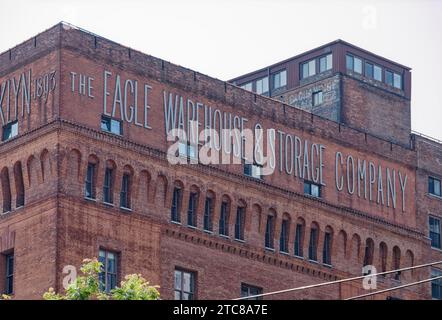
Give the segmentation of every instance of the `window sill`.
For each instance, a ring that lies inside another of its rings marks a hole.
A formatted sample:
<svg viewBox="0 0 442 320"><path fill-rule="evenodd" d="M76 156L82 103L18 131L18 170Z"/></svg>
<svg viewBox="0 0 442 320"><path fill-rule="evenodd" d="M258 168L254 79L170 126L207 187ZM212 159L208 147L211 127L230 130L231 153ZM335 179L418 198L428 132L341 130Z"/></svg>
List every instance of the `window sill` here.
<svg viewBox="0 0 442 320"><path fill-rule="evenodd" d="M97 202L97 199L95 198L86 197L85 195L84 199L88 201Z"/></svg>
<svg viewBox="0 0 442 320"><path fill-rule="evenodd" d="M275 249L274 248L266 247L265 246L265 250L273 252L275 252Z"/></svg>
<svg viewBox="0 0 442 320"><path fill-rule="evenodd" d="M123 137L123 134L115 133L110 131L104 130L102 129L101 131L105 133L120 137Z"/></svg>
<svg viewBox="0 0 442 320"><path fill-rule="evenodd" d="M123 207L120 206L120 209L124 211L131 212L132 212L132 209L131 208Z"/></svg>
<svg viewBox="0 0 442 320"><path fill-rule="evenodd" d="M208 234L212 235L215 233L213 231L204 229L203 231Z"/></svg>
<svg viewBox="0 0 442 320"><path fill-rule="evenodd" d="M116 206L112 203L103 201L103 204L107 206L114 207Z"/></svg>
<svg viewBox="0 0 442 320"><path fill-rule="evenodd" d="M286 251L279 251L279 253L283 255L290 256L290 253Z"/></svg>
<svg viewBox="0 0 442 320"><path fill-rule="evenodd" d="M437 194L428 193L428 195L431 199L432 198L439 200L442 200L442 196L436 195Z"/></svg>
<svg viewBox="0 0 442 320"><path fill-rule="evenodd" d="M230 239L230 237L226 235L221 234L219 235L221 238Z"/></svg>
<svg viewBox="0 0 442 320"><path fill-rule="evenodd" d="M441 252L442 254L442 248L439 248L431 246L431 249L437 251L437 252Z"/></svg>
<svg viewBox="0 0 442 320"><path fill-rule="evenodd" d="M189 225L186 226L190 229L197 230L197 226Z"/></svg>
<svg viewBox="0 0 442 320"><path fill-rule="evenodd" d="M304 260L306 259L302 256L294 255L295 258Z"/></svg>
<svg viewBox="0 0 442 320"><path fill-rule="evenodd" d="M234 240L241 243L245 243L245 240L243 239L239 239L235 238Z"/></svg>
<svg viewBox="0 0 442 320"><path fill-rule="evenodd" d="M316 264L318 264L320 263L316 260L308 259L308 262Z"/></svg>
<svg viewBox="0 0 442 320"><path fill-rule="evenodd" d="M175 221L171 220L170 222L177 225L182 225L181 222L177 221Z"/></svg>
<svg viewBox="0 0 442 320"><path fill-rule="evenodd" d="M325 263L323 263L323 267L324 266L328 268L333 268L333 265Z"/></svg>

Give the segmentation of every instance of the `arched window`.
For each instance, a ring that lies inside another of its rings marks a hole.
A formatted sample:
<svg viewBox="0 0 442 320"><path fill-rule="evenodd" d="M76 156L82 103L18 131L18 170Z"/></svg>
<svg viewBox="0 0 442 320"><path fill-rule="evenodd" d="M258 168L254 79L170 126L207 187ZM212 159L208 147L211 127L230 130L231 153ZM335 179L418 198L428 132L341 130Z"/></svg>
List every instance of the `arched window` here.
<svg viewBox="0 0 442 320"><path fill-rule="evenodd" d="M246 207L245 202L241 200L238 204L236 213L235 228L235 239L238 240L244 240L244 231L245 223Z"/></svg>
<svg viewBox="0 0 442 320"><path fill-rule="evenodd" d="M393 269L395 270L400 268L401 251L400 250L398 246L394 246L393 249ZM399 280L400 280L400 272L396 272L394 275L394 279Z"/></svg>
<svg viewBox="0 0 442 320"><path fill-rule="evenodd" d="M412 251L411 250L407 250L405 256L405 267L413 267L414 265L414 255ZM414 269L411 270L406 273L408 274L410 279L414 276Z"/></svg>
<svg viewBox="0 0 442 320"><path fill-rule="evenodd" d="M20 163L19 161L15 163L14 168L14 176L16 191L16 208L18 208L24 206L25 202L25 192L24 185L21 161Z"/></svg>
<svg viewBox="0 0 442 320"><path fill-rule="evenodd" d="M7 167L4 167L1 172L2 195L3 197L3 213L5 213L11 211L11 193L9 176L9 172Z"/></svg>
<svg viewBox="0 0 442 320"><path fill-rule="evenodd" d="M230 205L230 199L226 196L224 196L222 200L221 205L219 221L219 234L223 236L229 236L229 225Z"/></svg>
<svg viewBox="0 0 442 320"><path fill-rule="evenodd" d="M374 244L374 242L371 238L367 238L366 243L364 256L364 260L363 265L365 266L369 265L373 265Z"/></svg>
<svg viewBox="0 0 442 320"><path fill-rule="evenodd" d="M284 214L283 219L281 224L280 237L279 246L280 244L280 251L284 253L288 253L288 241L290 226L290 217L288 214Z"/></svg>
<svg viewBox="0 0 442 320"><path fill-rule="evenodd" d="M96 199L96 184L98 165L98 159L94 156L90 155L92 156L89 156L86 174L85 183L85 197L89 199Z"/></svg>
<svg viewBox="0 0 442 320"><path fill-rule="evenodd" d="M176 181L173 191L171 209L171 221L174 222L180 223L181 221L181 217L180 215L182 204L183 187L182 183Z"/></svg>
<svg viewBox="0 0 442 320"><path fill-rule="evenodd" d="M360 262L361 244L361 239L359 235L355 233L356 234L353 234L351 241L351 257L354 258L354 262L359 264Z"/></svg>
<svg viewBox="0 0 442 320"><path fill-rule="evenodd" d="M346 258L348 254L347 251L347 234L344 230L340 230L340 231L337 238L337 245L335 246L337 254L337 256L342 258Z"/></svg>
<svg viewBox="0 0 442 320"><path fill-rule="evenodd" d="M192 186L190 190L188 207L187 214L187 225L192 227L196 227L197 225L197 209L199 197L199 190L196 186Z"/></svg>
<svg viewBox="0 0 442 320"><path fill-rule="evenodd" d="M387 264L388 248L385 242L381 242L379 248L379 253L380 265L381 269L380 272L386 272L387 270ZM381 275L384 277L385 277L385 275Z"/></svg>
<svg viewBox="0 0 442 320"><path fill-rule="evenodd" d="M332 247L333 233L333 229L329 226L327 226L325 230L324 236L323 251L323 263L327 265L331 265L331 253Z"/></svg>
<svg viewBox="0 0 442 320"><path fill-rule="evenodd" d="M319 229L319 225L315 222L313 222L311 226L310 232L309 247L309 260L316 261L317 261L317 249L318 245Z"/></svg>
<svg viewBox="0 0 442 320"><path fill-rule="evenodd" d="M265 248L274 250L274 235L275 223L276 215L272 210L267 216L266 224L265 237Z"/></svg>
<svg viewBox="0 0 442 320"><path fill-rule="evenodd" d="M300 218L297 219L295 234L294 249L294 255L299 257L303 257L304 234L305 232L305 223L304 219Z"/></svg>
<svg viewBox="0 0 442 320"><path fill-rule="evenodd" d="M114 161L110 160L109 159L106 163L104 178L103 189L103 200L104 202L109 204L113 204L114 200L114 184L116 173L116 165Z"/></svg>
<svg viewBox="0 0 442 320"><path fill-rule="evenodd" d="M213 232L213 215L215 200L215 193L212 191L208 191L206 194L205 204L204 208L203 227L205 231Z"/></svg>

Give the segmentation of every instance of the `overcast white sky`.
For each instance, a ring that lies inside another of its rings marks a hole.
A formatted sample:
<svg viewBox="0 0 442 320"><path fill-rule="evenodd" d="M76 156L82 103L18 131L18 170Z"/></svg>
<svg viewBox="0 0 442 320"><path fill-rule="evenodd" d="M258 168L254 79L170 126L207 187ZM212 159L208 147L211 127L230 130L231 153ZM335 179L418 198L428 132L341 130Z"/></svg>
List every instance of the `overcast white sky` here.
<svg viewBox="0 0 442 320"><path fill-rule="evenodd" d="M412 68L412 129L442 140L442 0L298 0L154 0L150 1L134 0L0 0L0 53L63 20L135 49L226 81L234 77L303 52L339 38Z"/></svg>

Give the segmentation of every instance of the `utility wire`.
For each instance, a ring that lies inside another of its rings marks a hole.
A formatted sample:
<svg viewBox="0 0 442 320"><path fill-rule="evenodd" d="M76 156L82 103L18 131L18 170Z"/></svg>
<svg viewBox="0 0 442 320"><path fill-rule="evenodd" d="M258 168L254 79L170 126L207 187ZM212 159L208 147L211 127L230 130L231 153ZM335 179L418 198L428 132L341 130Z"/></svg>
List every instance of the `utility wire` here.
<svg viewBox="0 0 442 320"><path fill-rule="evenodd" d="M273 295L275 295L290 292L298 291L324 286L347 282L367 278L393 273L394 273L422 268L440 264L442 264L442 261L436 261L438 262L433 262L419 265L415 266L402 268L378 273L359 276L343 279L332 281L316 284L287 289L265 293L243 297L232 299L235 300L244 300ZM427 280L430 281L432 280Z"/></svg>
<svg viewBox="0 0 442 320"><path fill-rule="evenodd" d="M343 299L346 300L353 300L362 298L370 296L387 292L395 290L412 286L428 282L440 279L442 279L442 276L436 276L438 277L434 277L427 279L415 282L402 285L391 288L381 290L374 292L369 293L356 296L349 298Z"/></svg>

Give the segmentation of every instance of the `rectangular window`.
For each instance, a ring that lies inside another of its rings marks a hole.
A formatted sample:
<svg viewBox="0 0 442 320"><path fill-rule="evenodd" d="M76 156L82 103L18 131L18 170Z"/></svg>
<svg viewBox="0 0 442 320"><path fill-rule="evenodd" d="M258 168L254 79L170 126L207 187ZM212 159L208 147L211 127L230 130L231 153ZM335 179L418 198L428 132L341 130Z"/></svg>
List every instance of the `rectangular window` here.
<svg viewBox="0 0 442 320"><path fill-rule="evenodd" d="M189 142L187 143L180 141L178 146L179 156L182 157L197 159L196 151L197 147Z"/></svg>
<svg viewBox="0 0 442 320"><path fill-rule="evenodd" d="M269 81L268 77L265 77L256 81L256 93L261 94L263 94L268 93L269 89Z"/></svg>
<svg viewBox="0 0 442 320"><path fill-rule="evenodd" d="M303 243L302 239L303 229L303 225L301 224L297 224L296 227L295 239L294 248L294 255L299 257L303 257Z"/></svg>
<svg viewBox="0 0 442 320"><path fill-rule="evenodd" d="M91 199L95 199L96 195L95 194L95 178L96 164L92 163L88 163L85 185L85 197Z"/></svg>
<svg viewBox="0 0 442 320"><path fill-rule="evenodd" d="M309 246L309 260L316 261L317 261L317 246L318 230L315 228L311 228Z"/></svg>
<svg viewBox="0 0 442 320"><path fill-rule="evenodd" d="M326 232L324 236L323 256L323 263L329 265L331 265L331 234L328 232Z"/></svg>
<svg viewBox="0 0 442 320"><path fill-rule="evenodd" d="M320 58L319 61L320 68L320 72L323 72L332 69L332 54L329 54L325 56Z"/></svg>
<svg viewBox="0 0 442 320"><path fill-rule="evenodd" d="M274 249L274 238L273 234L274 230L274 218L272 215L268 215L267 219L265 237L265 248L270 249Z"/></svg>
<svg viewBox="0 0 442 320"><path fill-rule="evenodd" d="M238 240L244 240L244 226L245 212L245 208L243 207L237 207L237 214L235 224L235 239Z"/></svg>
<svg viewBox="0 0 442 320"><path fill-rule="evenodd" d="M442 300L442 278L440 279L434 280L431 282L431 286L432 296L433 299ZM432 269L431 272L431 277L437 277L442 276L442 270L436 269Z"/></svg>
<svg viewBox="0 0 442 320"><path fill-rule="evenodd" d="M181 193L181 189L177 187L175 187L173 193L171 211L171 221L180 223L180 221Z"/></svg>
<svg viewBox="0 0 442 320"><path fill-rule="evenodd" d="M307 195L315 197L321 197L321 186L308 181L305 181L304 184L304 194Z"/></svg>
<svg viewBox="0 0 442 320"><path fill-rule="evenodd" d="M302 79L307 78L316 74L316 60L314 59L307 62L303 63L301 68L302 72Z"/></svg>
<svg viewBox="0 0 442 320"><path fill-rule="evenodd" d="M382 68L376 65L374 65L374 79L378 81L382 81Z"/></svg>
<svg viewBox="0 0 442 320"><path fill-rule="evenodd" d="M130 175L127 173L125 173L122 178L122 183L120 195L120 207L130 209L131 206L130 201Z"/></svg>
<svg viewBox="0 0 442 320"><path fill-rule="evenodd" d="M103 189L103 201L106 203L112 204L113 202L113 169L111 168L106 168L105 173Z"/></svg>
<svg viewBox="0 0 442 320"><path fill-rule="evenodd" d="M394 78L393 85L395 88L402 89L402 76L398 74L394 73Z"/></svg>
<svg viewBox="0 0 442 320"><path fill-rule="evenodd" d="M346 64L347 70L350 70L355 72L356 73L362 74L362 60L356 57L350 55L346 55Z"/></svg>
<svg viewBox="0 0 442 320"><path fill-rule="evenodd" d="M261 287L257 287L243 283L241 285L241 297L245 298L246 297L258 295L263 293L263 289ZM262 297L257 297L248 299L246 300L262 300Z"/></svg>
<svg viewBox="0 0 442 320"><path fill-rule="evenodd" d="M196 211L198 199L198 194L194 192L191 192L189 196L189 200L187 216L187 225L190 226L196 227L196 215L197 217Z"/></svg>
<svg viewBox="0 0 442 320"><path fill-rule="evenodd" d="M273 75L273 87L274 89L278 89L286 86L287 82L287 74L286 70L283 70Z"/></svg>
<svg viewBox="0 0 442 320"><path fill-rule="evenodd" d="M289 225L289 221L287 220L283 220L282 223L281 227L280 240L280 251L286 253L288 253L288 239Z"/></svg>
<svg viewBox="0 0 442 320"><path fill-rule="evenodd" d="M365 76L371 78L373 78L373 72L374 74L373 67L374 67L373 64L369 63L370 62L366 62L365 65Z"/></svg>
<svg viewBox="0 0 442 320"><path fill-rule="evenodd" d="M246 90L251 91L253 90L253 83L251 82L249 83L248 83L241 85L241 88Z"/></svg>
<svg viewBox="0 0 442 320"><path fill-rule="evenodd" d="M122 129L122 121L120 120L113 119L107 116L102 116L101 121L101 130L104 131L115 134L120 135L122 135L123 134Z"/></svg>
<svg viewBox="0 0 442 320"><path fill-rule="evenodd" d="M204 220L204 230L207 231L213 231L212 221L213 203L213 199L210 197L206 197L205 203Z"/></svg>
<svg viewBox="0 0 442 320"><path fill-rule="evenodd" d="M388 85L393 86L393 73L387 70L385 72L385 83Z"/></svg>
<svg viewBox="0 0 442 320"><path fill-rule="evenodd" d="M219 222L219 234L224 236L228 236L228 203L224 201L223 201L221 205L220 219Z"/></svg>
<svg viewBox="0 0 442 320"><path fill-rule="evenodd" d="M3 141L5 141L14 137L18 135L18 121L13 121L3 126L2 142Z"/></svg>
<svg viewBox="0 0 442 320"><path fill-rule="evenodd" d="M244 175L245 175L258 179L262 179L262 166L255 164L245 163L244 166Z"/></svg>
<svg viewBox="0 0 442 320"><path fill-rule="evenodd" d="M312 102L313 106L317 106L323 103L323 92L321 91L317 91L312 94Z"/></svg>
<svg viewBox="0 0 442 320"><path fill-rule="evenodd" d="M14 256L13 254L9 254L5 256L6 265L5 272L6 270L5 277L5 294L9 295L13 294L14 290Z"/></svg>
<svg viewBox="0 0 442 320"><path fill-rule="evenodd" d="M441 180L433 177L429 177L428 180L428 189L430 194L435 195L440 197L442 196L441 189Z"/></svg>
<svg viewBox="0 0 442 320"><path fill-rule="evenodd" d="M104 250L99 250L99 262L102 264L101 269L99 276L100 290L104 292L108 293L117 286L117 255L116 253Z"/></svg>
<svg viewBox="0 0 442 320"><path fill-rule="evenodd" d="M442 249L441 238L441 226L440 219L430 216L429 219L429 236L431 240L431 245L433 248Z"/></svg>
<svg viewBox="0 0 442 320"><path fill-rule="evenodd" d="M189 272L177 269L175 269L174 276L174 284L175 300L195 300L195 289L196 285L195 281L196 275L194 272Z"/></svg>

